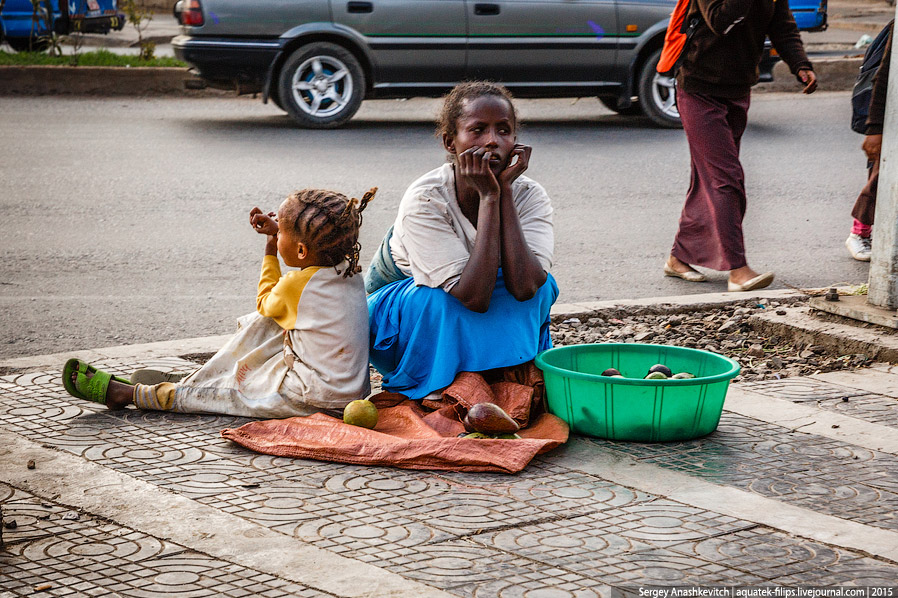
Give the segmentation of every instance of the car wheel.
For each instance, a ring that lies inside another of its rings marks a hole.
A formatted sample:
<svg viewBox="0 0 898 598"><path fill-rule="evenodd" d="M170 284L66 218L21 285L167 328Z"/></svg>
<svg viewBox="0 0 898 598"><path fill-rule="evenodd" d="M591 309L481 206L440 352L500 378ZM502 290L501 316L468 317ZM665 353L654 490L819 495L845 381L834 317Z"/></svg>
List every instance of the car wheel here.
<svg viewBox="0 0 898 598"><path fill-rule="evenodd" d="M353 54L341 46L324 42L318 42L301 47L286 60L279 77L279 103L299 125L308 128L331 128L340 126L350 119L359 109L364 95L365 83L361 66Z"/></svg>
<svg viewBox="0 0 898 598"><path fill-rule="evenodd" d="M598 99L608 109L620 115L629 116L643 114L638 102L633 102L629 107L621 109L617 105L617 97L604 97L600 96Z"/></svg>
<svg viewBox="0 0 898 598"><path fill-rule="evenodd" d="M50 46L47 40L42 38L30 39L26 37L6 37L5 40L8 45L16 52L26 52L30 51L37 52L43 52Z"/></svg>
<svg viewBox="0 0 898 598"><path fill-rule="evenodd" d="M638 90L639 103L645 115L657 125L669 128L678 128L682 126L676 103L675 78L662 76L657 72L656 68L662 51L658 50L648 58L641 69Z"/></svg>

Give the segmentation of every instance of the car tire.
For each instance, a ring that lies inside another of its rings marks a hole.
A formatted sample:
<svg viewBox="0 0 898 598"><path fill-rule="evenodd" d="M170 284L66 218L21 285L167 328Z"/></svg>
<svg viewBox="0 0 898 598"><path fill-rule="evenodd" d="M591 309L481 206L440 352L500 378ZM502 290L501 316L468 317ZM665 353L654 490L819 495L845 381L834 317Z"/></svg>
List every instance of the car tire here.
<svg viewBox="0 0 898 598"><path fill-rule="evenodd" d="M26 52L30 51L37 52L43 52L50 46L46 39L39 38L31 40L26 37L7 37L3 40L16 52Z"/></svg>
<svg viewBox="0 0 898 598"><path fill-rule="evenodd" d="M638 91L639 103L644 114L656 125L667 128L681 128L682 126L676 104L675 81L674 77L664 77L657 72L656 68L661 56L660 48L646 60L641 69L638 84Z"/></svg>
<svg viewBox="0 0 898 598"><path fill-rule="evenodd" d="M347 122L358 110L364 97L365 83L363 71L358 61L352 53L341 46L325 42L316 42L301 47L288 57L281 70L278 81L279 105L301 126L307 128L335 128Z"/></svg>
<svg viewBox="0 0 898 598"><path fill-rule="evenodd" d="M599 96L599 101L608 109L620 115L627 116L639 115L643 113L638 102L633 102L629 107L621 109L617 104L618 100L617 97L605 97Z"/></svg>

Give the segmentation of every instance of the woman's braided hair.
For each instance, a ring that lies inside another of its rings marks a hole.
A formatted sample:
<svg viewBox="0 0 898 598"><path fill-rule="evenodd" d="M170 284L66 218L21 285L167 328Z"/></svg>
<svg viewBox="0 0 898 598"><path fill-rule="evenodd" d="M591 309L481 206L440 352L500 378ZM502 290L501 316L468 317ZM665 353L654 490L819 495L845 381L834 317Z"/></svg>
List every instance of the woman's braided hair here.
<svg viewBox="0 0 898 598"><path fill-rule="evenodd" d="M288 198L284 207L286 220L283 224L291 223L296 234L301 241L317 252L327 265L336 267L345 260L349 263L343 273L343 277L350 277L361 270L358 263L361 246L358 241L359 230L362 223L362 212L377 192L376 186L365 193L361 199L349 198L339 192L317 189L306 189L294 192Z"/></svg>

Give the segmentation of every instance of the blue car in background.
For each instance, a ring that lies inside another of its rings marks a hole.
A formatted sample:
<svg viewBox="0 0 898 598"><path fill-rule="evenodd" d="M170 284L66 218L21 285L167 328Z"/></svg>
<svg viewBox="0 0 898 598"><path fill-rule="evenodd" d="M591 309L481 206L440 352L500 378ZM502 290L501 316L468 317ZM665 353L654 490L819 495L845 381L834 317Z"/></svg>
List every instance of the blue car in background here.
<svg viewBox="0 0 898 598"><path fill-rule="evenodd" d="M827 29L827 0L790 0L789 5L799 30L806 31L821 31Z"/></svg>
<svg viewBox="0 0 898 598"><path fill-rule="evenodd" d="M92 33L107 33L111 30L122 30L126 21L125 15L117 11L117 0L40 0L36 12L31 0L6 0L0 13L0 38L16 51L41 50L46 48L47 44L46 36L52 31L60 35L66 35L77 32Z"/></svg>

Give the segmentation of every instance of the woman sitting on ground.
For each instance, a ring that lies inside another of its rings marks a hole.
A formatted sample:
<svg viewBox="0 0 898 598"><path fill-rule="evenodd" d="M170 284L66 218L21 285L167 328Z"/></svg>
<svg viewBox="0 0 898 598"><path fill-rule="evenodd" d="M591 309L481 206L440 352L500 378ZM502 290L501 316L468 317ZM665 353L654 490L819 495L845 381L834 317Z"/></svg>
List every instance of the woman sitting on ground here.
<svg viewBox="0 0 898 598"><path fill-rule="evenodd" d="M383 374L383 388L417 400L449 386L459 372L487 370L524 363L551 345L548 328L550 309L559 291L549 271L553 258L554 244L551 203L543 187L523 175L529 164L531 147L516 143L517 117L510 93L500 85L484 82L466 82L455 87L445 98L437 129L451 161L413 181L401 201L398 214L366 275L371 341L370 362Z"/></svg>

